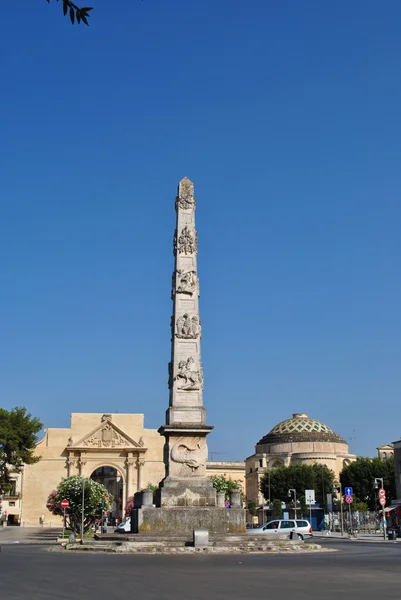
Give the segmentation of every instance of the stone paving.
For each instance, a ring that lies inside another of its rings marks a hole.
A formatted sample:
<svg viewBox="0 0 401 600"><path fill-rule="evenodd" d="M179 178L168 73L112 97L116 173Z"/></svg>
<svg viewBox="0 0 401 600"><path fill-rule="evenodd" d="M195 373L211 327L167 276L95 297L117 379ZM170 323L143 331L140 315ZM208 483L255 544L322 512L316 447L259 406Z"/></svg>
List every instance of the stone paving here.
<svg viewBox="0 0 401 600"><path fill-rule="evenodd" d="M62 532L62 528L28 527L2 527L0 530L0 545L19 544L31 544L50 545L55 544L58 537Z"/></svg>

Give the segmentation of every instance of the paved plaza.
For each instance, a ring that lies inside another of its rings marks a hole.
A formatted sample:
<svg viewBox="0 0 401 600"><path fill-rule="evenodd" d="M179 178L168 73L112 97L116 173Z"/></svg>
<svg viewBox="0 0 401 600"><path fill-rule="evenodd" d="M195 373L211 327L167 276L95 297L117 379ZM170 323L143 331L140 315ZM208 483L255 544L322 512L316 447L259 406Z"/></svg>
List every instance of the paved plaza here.
<svg viewBox="0 0 401 600"><path fill-rule="evenodd" d="M2 597L14 600L29 598L33 600L81 599L92 600L105 597L122 600L133 594L145 600L245 600L256 598L271 598L321 600L337 600L341 597L395 599L400 597L400 585L401 543L374 541L369 542L322 538L321 543L326 546L336 548L336 552L320 554L296 555L199 555L175 556L121 555L76 554L50 550L54 530L15 529L10 532L0 532L0 570ZM19 537L19 544L13 543L13 536Z"/></svg>

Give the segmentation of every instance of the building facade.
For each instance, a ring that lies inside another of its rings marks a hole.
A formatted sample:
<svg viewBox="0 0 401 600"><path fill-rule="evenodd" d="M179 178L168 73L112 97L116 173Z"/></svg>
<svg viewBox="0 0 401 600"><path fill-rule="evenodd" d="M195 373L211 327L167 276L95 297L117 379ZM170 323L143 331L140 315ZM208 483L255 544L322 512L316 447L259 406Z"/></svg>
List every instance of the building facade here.
<svg viewBox="0 0 401 600"><path fill-rule="evenodd" d="M381 460L386 460L392 457L394 457L394 446L391 444L385 444L378 447L377 448L378 458Z"/></svg>
<svg viewBox="0 0 401 600"><path fill-rule="evenodd" d="M393 443L394 451L394 457L395 477L396 491L397 503L401 504L401 439Z"/></svg>
<svg viewBox="0 0 401 600"><path fill-rule="evenodd" d="M246 459L246 495L247 501L255 501L259 507L266 502L260 490L260 482L262 477L272 468L280 466L289 466L293 464L323 464L333 471L337 479L342 469L356 459L355 455L349 453L348 444L325 424L315 419L310 418L306 413L295 413L292 417L281 422L276 426L256 444L255 453Z"/></svg>
<svg viewBox="0 0 401 600"><path fill-rule="evenodd" d="M19 525L21 521L22 505L22 485L23 477L22 473L18 473L11 471L10 474L10 489L2 496L0 496L0 525L6 524L9 525Z"/></svg>

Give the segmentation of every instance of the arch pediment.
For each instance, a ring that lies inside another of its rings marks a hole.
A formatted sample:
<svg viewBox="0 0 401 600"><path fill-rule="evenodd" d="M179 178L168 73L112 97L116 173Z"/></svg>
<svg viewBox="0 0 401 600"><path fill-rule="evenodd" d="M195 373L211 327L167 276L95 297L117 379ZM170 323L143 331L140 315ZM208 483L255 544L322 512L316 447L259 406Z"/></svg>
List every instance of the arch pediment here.
<svg viewBox="0 0 401 600"><path fill-rule="evenodd" d="M94 429L76 442L70 439L67 449L74 450L93 450L100 449L133 450L141 452L147 451L141 437L138 442L133 439L117 426L108 419L99 425Z"/></svg>

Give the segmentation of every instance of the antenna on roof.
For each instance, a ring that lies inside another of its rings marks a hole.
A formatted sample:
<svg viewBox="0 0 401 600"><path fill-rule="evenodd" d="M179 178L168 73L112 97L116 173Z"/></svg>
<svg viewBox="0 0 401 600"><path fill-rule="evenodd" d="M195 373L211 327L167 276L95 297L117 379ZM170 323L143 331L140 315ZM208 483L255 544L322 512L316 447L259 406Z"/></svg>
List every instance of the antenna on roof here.
<svg viewBox="0 0 401 600"><path fill-rule="evenodd" d="M210 459L210 461L213 461L215 456L221 455L225 455L228 453L224 452L211 452L209 453Z"/></svg>

